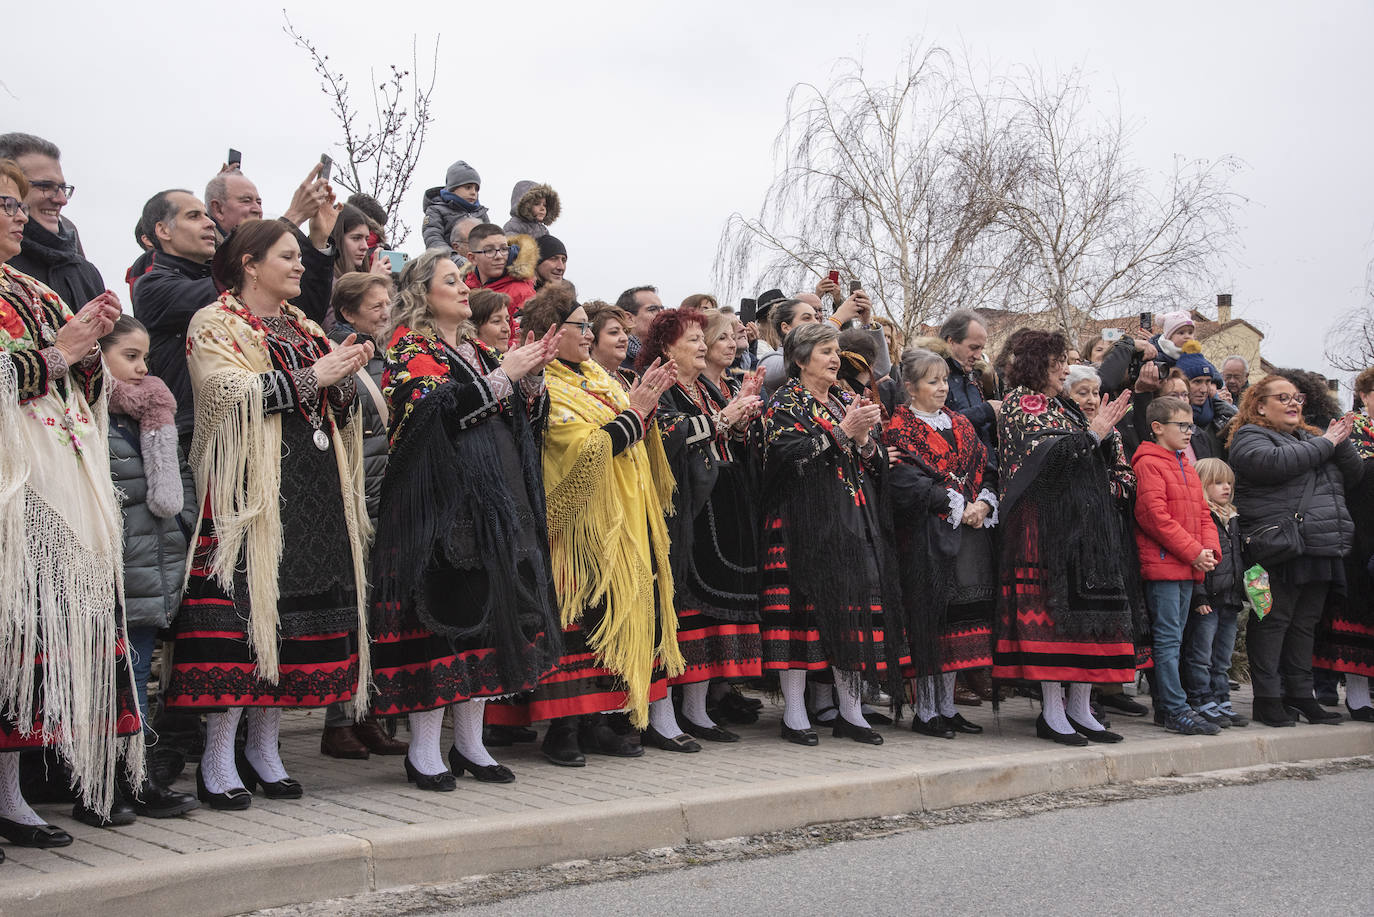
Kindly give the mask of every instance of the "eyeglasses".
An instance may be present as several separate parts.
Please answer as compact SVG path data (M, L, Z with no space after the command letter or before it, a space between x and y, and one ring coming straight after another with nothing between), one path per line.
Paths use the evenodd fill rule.
M1265 394L1263 398L1275 398L1282 404L1286 405L1290 403L1295 404L1300 406L1305 403L1305 395L1301 393L1288 393Z
M473 250L473 254L480 254L488 257L507 256L510 250L510 246L502 246L498 247L491 247L478 250Z
M1162 423L1178 426L1181 432L1190 434L1196 431L1196 426L1193 422L1166 421Z
M38 190L47 196L52 197L59 191L68 198L71 198L74 194L75 189L73 185L61 183L49 180L37 180L29 182L30 187Z
M662 305L650 305L644 306L641 310L650 314L654 314L661 313L666 308Z
M569 321L565 321L561 324L567 325L571 325L579 330L580 334L585 334L590 333L593 329L593 323L590 321L577 322Z
M14 197L6 195L0 195L0 207L7 216L14 217L21 211L27 216L30 212L28 206L20 200Z

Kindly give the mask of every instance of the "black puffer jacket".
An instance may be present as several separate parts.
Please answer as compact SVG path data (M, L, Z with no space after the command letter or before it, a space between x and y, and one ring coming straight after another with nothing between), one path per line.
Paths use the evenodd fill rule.
M108 439L112 479L121 500L124 532L124 580L127 623L132 627L167 627L180 604L190 537L195 521L195 486L189 466L180 456L180 472L185 498L181 515L163 519L153 514L147 504L148 483L140 443L140 425L128 415L111 413Z
M1214 610L1225 607L1238 609L1245 601L1243 574L1246 567L1242 559L1239 517L1234 516L1224 524L1214 511L1211 516L1219 534L1221 553L1215 568L1206 574L1203 584L1193 592L1192 608L1207 604Z
M987 449L991 466L995 468L997 463L997 416L992 406L988 404L976 379L951 357L945 357L948 368L948 393L945 405L971 422L980 439Z
M1305 557L1341 557L1352 551L1355 527L1346 505L1345 490L1360 481L1364 467L1349 440L1336 447L1325 438L1301 429L1291 436L1256 424L1246 424L1237 431L1230 445L1230 463L1236 475L1235 502L1246 534L1296 513L1310 478L1315 475L1315 486L1304 513L1302 529L1306 548Z
M357 382L358 400L362 407L364 447L363 458L367 510L375 531L377 521L381 488L389 457L389 445L387 425L383 420L376 401L368 387L359 378ZM365 369L380 393L384 351L374 340L374 354ZM357 344L372 340L368 336L357 332L352 326L340 319L327 334L336 343L341 342L351 334L358 334Z

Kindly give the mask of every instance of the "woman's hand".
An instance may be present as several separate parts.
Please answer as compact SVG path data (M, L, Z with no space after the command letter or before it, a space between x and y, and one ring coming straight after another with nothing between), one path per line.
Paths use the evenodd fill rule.
M390 259L385 257L380 254L380 250L375 250L370 253L371 263L368 269L369 273L380 275L389 279L392 275L392 271Z
M313 364L317 384L322 387L332 386L366 366L373 353L373 346L370 342L356 343L357 335L351 334L328 353Z
M866 325L870 319L872 306L867 293L860 289L854 292L837 307L831 318L842 326L853 320L858 319Z
M107 290L83 306L72 319L58 330L55 345L69 365L73 366L92 352L99 339L111 331L122 310L118 297L112 292Z
M1134 387L1135 392L1154 392L1160 390L1161 382L1158 363L1150 361L1143 364Z
M1212 613L1213 610L1210 605L1203 604L1196 607L1195 611L1201 615L1206 615Z
M744 376L740 391L737 397L752 396L756 396L760 395L762 388L765 374L763 370L759 369Z
M1353 415L1347 414L1332 421L1323 436L1335 445L1339 445L1348 439L1353 429Z
M1216 558L1213 552L1209 549L1203 549L1195 559L1191 565L1195 568L1207 572L1214 570L1217 564Z
M871 429L881 420L881 407L865 398L860 398L853 402L840 424L841 430L857 445L862 447L867 444Z
M991 510L990 506L984 501L979 500L967 505L962 516L961 524L974 528L982 527Z
M761 399L756 395L746 395L742 393L722 408L721 415L730 426L738 426L751 420L761 412Z
M629 393L630 404L642 417L646 417L656 408L663 393L677 381L677 370L675 361L670 360L667 364L661 364L661 359L655 359Z
M502 361L501 367L512 382L516 382L532 372L540 372L556 357L559 338L563 329L557 325L553 325L546 332L542 339L536 340L532 332L528 333L524 345L508 349Z
M1130 392L1122 392L1113 400L1104 401L1090 425L1090 430L1097 435L1099 440L1105 440L1114 430L1116 426L1124 416L1129 406L1130 398Z

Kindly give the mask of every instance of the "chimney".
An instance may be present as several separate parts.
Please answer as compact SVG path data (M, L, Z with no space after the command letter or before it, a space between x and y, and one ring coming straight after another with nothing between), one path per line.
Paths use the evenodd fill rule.
M1217 296L1217 322L1223 324L1232 320L1232 296L1228 293L1219 293Z

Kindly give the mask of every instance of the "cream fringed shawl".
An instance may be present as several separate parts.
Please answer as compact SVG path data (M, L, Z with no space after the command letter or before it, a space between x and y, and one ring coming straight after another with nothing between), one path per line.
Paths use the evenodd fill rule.
M208 494L217 543L209 562L211 576L232 597L235 569L241 558L246 570L250 616L246 629L258 676L272 685L279 680L278 573L283 546L280 510L282 417L265 413L262 375L275 369L265 343L266 331L237 299L228 294L194 314L187 333L188 361L195 401L195 430L189 458L195 473L198 504L203 507ZM337 423L331 432L351 550L358 605L359 680L354 699L358 717L365 715L370 666L366 610L365 546L369 533L362 463L362 425L356 418L341 430ZM311 336L324 337L320 328L288 304L284 308Z
M117 761L122 758L130 781L142 783L144 748L141 733L121 739L117 734L119 667L124 667L123 679L132 687L133 675L129 654L117 655L122 622L122 525L109 468L106 396L91 406L74 380L64 386L52 385L44 395L20 405L17 369L6 348L0 348L0 714L13 720L21 735L31 736L37 714L42 743L54 746L70 767L84 803L98 812L109 812ZM8 350L38 346L25 338L7 343ZM36 691L40 666L42 691Z
M579 620L584 609L604 602L605 612L600 624L586 636L599 664L617 676L627 693L627 709L635 726L647 726L649 690L656 658L671 678L686 669L678 644L668 537L664 516L675 486L657 430L651 427L644 439L612 457L610 436L601 428L630 406L623 388L592 360L573 370L556 361L545 370L551 406L542 459L553 570L564 627ZM655 621L655 588L659 615ZM655 648L656 628L661 638Z

